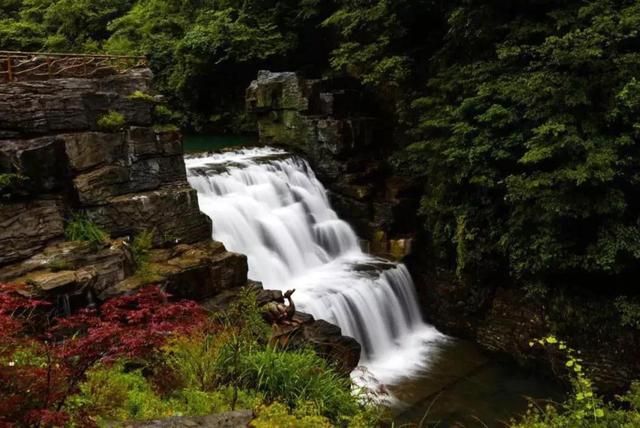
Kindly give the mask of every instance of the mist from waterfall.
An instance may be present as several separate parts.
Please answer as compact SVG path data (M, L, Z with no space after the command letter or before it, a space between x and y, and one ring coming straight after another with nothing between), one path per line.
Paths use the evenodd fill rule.
M185 159L190 185L197 190L201 210L211 218L213 223L213 238L224 243L227 249L248 255L249 278L262 282L266 289L296 289L294 296L297 309L340 326L344 335L354 337L362 346L361 363L381 382L389 384L426 367L430 356L445 337L422 320L412 279L405 266L366 254L361 251L358 238L349 224L340 219L331 208L326 191L306 161L273 148L255 148Z

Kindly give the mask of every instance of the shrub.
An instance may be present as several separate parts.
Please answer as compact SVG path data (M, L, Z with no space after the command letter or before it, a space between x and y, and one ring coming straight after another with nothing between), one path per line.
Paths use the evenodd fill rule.
M125 359L144 364L157 361L162 346L174 335L187 334L202 325L203 310L193 302L167 302L167 295L155 287L148 287L132 295L115 298L102 304L99 311L85 310L64 318L53 318L51 327L43 313L52 306L48 303L23 297L16 287L0 286L0 426L66 426L70 416L81 426L94 425L84 418L89 416L81 408L86 402L76 398L83 395L81 384L88 378L100 406L106 406L110 400L128 403L127 414L146 415L159 414L163 408L150 392L146 382L131 374L114 378L114 384L106 383L113 376L113 370L108 372L101 371L104 364ZM133 395L123 396L123 389L131 389L131 385L136 385Z
M636 300L631 299L625 296L621 296L616 298L614 304L616 308L620 315L620 321L622 326L626 326L634 328L640 330L640 303Z
M99 118L97 122L98 127L103 130L112 132L117 131L122 129L126 121L124 115L118 112L112 110L107 113Z
M74 215L66 225L65 232L66 239L72 241L84 241L89 243L96 248L108 241L109 235L89 219L82 215Z
M554 347L566 356L565 366L569 373L572 389L571 394L565 402L558 404L550 403L543 407L530 403L528 412L521 421L512 423L513 428L545 428L549 427L560 428L632 427L640 426L640 382L633 383L628 393L612 402L606 402L596 394L591 381L585 373L577 352L570 348L563 342L552 336L531 342L530 346Z
M79 387L80 393L70 398L70 409L76 410L72 413L83 412L92 415L96 415L105 420L151 419L165 416L169 412L169 408L153 390L151 385L144 377L141 370L125 371L123 362L119 362L110 366L99 366L88 372L86 379Z

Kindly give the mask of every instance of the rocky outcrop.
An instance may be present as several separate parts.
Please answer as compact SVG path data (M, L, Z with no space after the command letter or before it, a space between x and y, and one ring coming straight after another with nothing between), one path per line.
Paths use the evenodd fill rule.
M104 76L100 78L70 78L0 84L0 96L4 101L0 107L0 174L19 178L19 192L1 191L0 220L0 281L24 284L27 292L55 300L59 295L81 306L96 298L104 298L131 291L151 282L162 285L176 296L205 299L223 289L242 286L246 283L247 268L245 256L227 252L222 244L211 242L211 221L199 211L196 192L187 184L182 151L182 137L179 132L155 130L152 122L153 98L139 95L150 92L151 73L145 69L134 69L127 73ZM78 214L88 219L110 235L112 239L102 245L65 241L65 222ZM141 275L132 255L130 239L144 231L153 232L153 245L158 247L151 251L149 265ZM126 122L118 130L104 131L98 124L98 119L111 110L122 114Z
M247 263L246 256L226 251L224 245L215 241L204 241L192 245L182 244L169 248L151 250L149 257L149 261L143 273L131 276L102 291L98 296L103 299L135 290L150 282L161 285L174 297L195 299L201 301L212 297L225 290L237 289L247 284Z
M402 258L411 250L410 242L416 227L416 220L413 214L417 209L419 184L392 175L386 162L391 148L389 127L375 109L377 102L353 81L324 79L320 80L305 79L295 73L275 73L262 70L246 91L247 110L257 117L260 143L279 146L301 153L312 165L322 182L327 185L333 205L343 218L355 227L358 233L369 242L371 252L394 258Z
M361 346L354 338L343 336L340 328L323 320L315 320L312 315L297 311L290 319L272 323L272 340L282 348L297 349L310 347L323 357L341 373L347 376L357 367L360 360ZM256 293L257 304L264 310L264 319L271 321L271 317L268 316L267 309L271 303L284 304L285 300L282 292L278 290L264 290L260 283L250 282L248 287ZM240 289L228 289L205 302L204 306L210 310L217 311L222 310L238 297Z
M148 101L130 96L136 91L150 92L151 80L152 76L150 70L142 68L132 70L126 73L105 76L99 79L87 78L68 78L33 81L16 82L0 85L0 97L3 101L0 105L0 139L17 138L39 135L53 135L65 132L82 132L98 130L98 119L110 110L116 111L124 115L127 123L131 125L148 126L152 120L152 109Z
M274 338L282 346L292 348L299 348L310 347L332 364L341 373L348 375L358 366L361 353L361 346L354 338L343 336L340 327L322 320L316 320L309 314L297 312L293 319L293 323L286 325L279 325L275 327Z

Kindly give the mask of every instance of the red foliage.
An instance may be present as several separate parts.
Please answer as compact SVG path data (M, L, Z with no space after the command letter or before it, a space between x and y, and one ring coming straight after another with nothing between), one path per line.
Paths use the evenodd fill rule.
M206 318L202 309L193 301L168 302L168 295L156 287L148 287L130 296L118 297L106 302L97 310L83 310L69 317L51 319L49 325L35 326L33 314L50 305L46 302L22 297L14 287L0 285L0 425L63 426L69 417L64 412L65 400L74 393L88 370L99 363L109 362L122 357L150 361L170 335L185 333L202 325ZM42 334L28 335L27 331L37 331L39 327Z

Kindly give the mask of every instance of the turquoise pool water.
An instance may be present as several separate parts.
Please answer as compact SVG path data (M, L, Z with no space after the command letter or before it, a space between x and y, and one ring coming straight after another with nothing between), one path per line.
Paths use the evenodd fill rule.
M257 137L249 135L215 135L200 134L196 135L186 135L184 139L184 153L194 153L214 151L230 147L234 147L246 145L255 145L257 142Z

